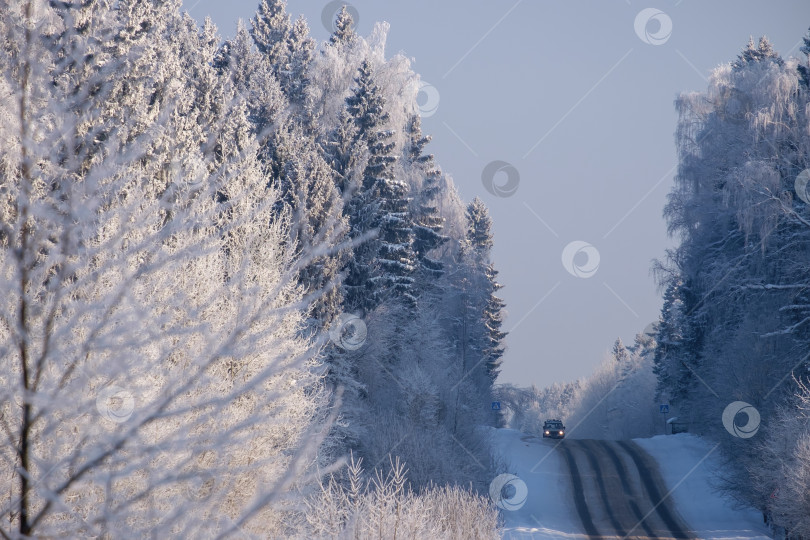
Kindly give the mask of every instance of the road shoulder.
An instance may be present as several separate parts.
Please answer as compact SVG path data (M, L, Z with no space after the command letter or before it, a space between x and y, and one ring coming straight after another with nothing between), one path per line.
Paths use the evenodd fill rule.
M680 513L694 535L708 540L753 539L762 540L770 538L768 529L763 525L761 513L753 509L737 507L734 503L720 494L715 488L723 473L718 454L712 451L713 445L694 435L688 434L676 434L643 439L633 439L635 443L656 461L660 474Z

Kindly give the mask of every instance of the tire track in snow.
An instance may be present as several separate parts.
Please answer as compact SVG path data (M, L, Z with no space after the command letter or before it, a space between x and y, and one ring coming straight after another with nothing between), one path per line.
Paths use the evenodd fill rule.
M633 497L628 497L627 502L636 519L641 525L650 540L659 538L652 529L638 505L637 496L643 496L643 494L639 494L631 487L628 479L629 474L625 465L614 448L612 442L605 442L603 447L614 467L620 480L623 489L628 495L633 494Z
M629 456L638 470L642 483L647 492L657 514L669 529L675 539L690 539L695 538L689 534L670 508L671 500L666 500L661 494L661 490L656 479L658 475L654 471L655 464L650 462L649 458L645 458L640 448L631 441L619 441L618 444Z
M596 539L602 538L595 526L587 504L585 500L583 482L578 467L570 449L566 447L566 444L560 444L558 447L563 455L569 470L575 506L581 522L584 529L589 538Z
M596 483L605 512L616 534L623 538L627 536L627 531L619 520L617 508L614 507L612 497L608 494L604 478L604 474L599 464L599 460L597 456L597 451L594 451L597 445L595 441L582 441L577 444L585 455L593 472L593 477Z

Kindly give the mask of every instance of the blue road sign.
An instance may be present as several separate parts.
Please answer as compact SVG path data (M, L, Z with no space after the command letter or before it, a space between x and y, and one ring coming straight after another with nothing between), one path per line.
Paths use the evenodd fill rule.
M669 404L660 404L659 406L659 410L661 414L669 413L670 409L670 408Z
M501 406L500 402L496 401L493 401L491 405L491 409L494 410L501 410Z

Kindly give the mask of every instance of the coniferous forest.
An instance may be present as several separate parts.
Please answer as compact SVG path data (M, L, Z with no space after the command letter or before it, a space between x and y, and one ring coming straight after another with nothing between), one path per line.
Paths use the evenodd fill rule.
M503 351L497 273L491 261L492 223L481 200L464 203L430 152L430 135L422 132L416 100L419 79L403 56L384 57L387 26L380 23L368 39L357 35L345 8L328 43L315 43L304 19L292 20L282 0L262 0L254 17L225 42L209 20L200 28L174 1L8 2L0 3L2 184L0 188L0 325L3 510L3 537L220 537L243 533L277 537L322 535L339 525L366 532L395 522L412 536L454 535L492 537L497 516L483 497L493 464L477 426L498 424L489 396Z
M681 94L676 101L678 169L663 215L677 245L653 266L663 297L660 319L627 346L618 338L605 362L590 378L540 389L496 384L507 339L494 248L494 224L482 200L464 201L431 152L431 135L423 132L417 98L420 79L403 53L386 57L387 23L377 23L369 36L358 35L346 6L338 14L329 40L316 42L304 18L292 18L284 0L261 0L253 17L225 40L210 20L199 26L176 0L0 0L0 511L2 538L499 538L504 522L489 494L491 479L508 468L491 449L490 433L505 427L540 436L544 419L566 417L582 438L624 440L658 434L660 417L649 407L666 401L690 431L717 445L728 472L717 488L798 537L810 538L810 374L810 246L810 33L798 58L782 58L765 38L750 42L736 59L713 70L707 91ZM718 419L734 399L753 405L763 420L757 438L729 437Z

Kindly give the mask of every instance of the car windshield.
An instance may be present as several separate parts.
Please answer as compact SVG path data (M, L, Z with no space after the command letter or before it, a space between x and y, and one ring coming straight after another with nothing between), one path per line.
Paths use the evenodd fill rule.
M562 429L563 427L564 426L560 423L547 423L546 425L546 429Z

